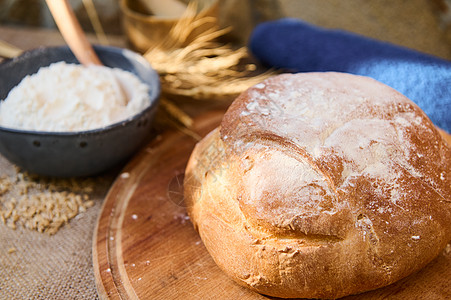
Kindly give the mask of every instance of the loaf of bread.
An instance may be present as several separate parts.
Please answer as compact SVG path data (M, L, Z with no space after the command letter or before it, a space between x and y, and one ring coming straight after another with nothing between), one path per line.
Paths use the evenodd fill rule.
M219 127L197 144L187 166L184 185L187 210L207 249L219 267L238 283L262 294L287 298L336 298L386 286L420 269L437 256L451 239L451 149L425 114L411 101L393 89L370 78L347 74L329 72L278 75L252 87L238 97L227 111Z

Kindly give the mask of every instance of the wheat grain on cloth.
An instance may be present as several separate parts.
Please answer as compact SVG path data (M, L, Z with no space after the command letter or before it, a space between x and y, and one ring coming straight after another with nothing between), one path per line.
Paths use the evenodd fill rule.
M437 57L399 46L340 30L324 29L310 24L298 19L287 18L263 23L256 27L252 33L249 42L252 53L263 63L268 66L287 69L294 72L335 71L356 74L371 77L392 87L405 95L417 104L437 126L451 134L451 62Z

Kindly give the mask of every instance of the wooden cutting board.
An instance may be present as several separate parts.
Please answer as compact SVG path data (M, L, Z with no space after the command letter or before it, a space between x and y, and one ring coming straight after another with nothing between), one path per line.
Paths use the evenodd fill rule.
M153 141L126 166L111 188L105 200L98 222L93 242L93 258L96 282L99 295L102 299L216 299L274 299L253 292L236 284L230 279L216 266L190 222L183 205L182 186L185 165L196 142L194 138L176 130L167 132ZM451 244L443 253L422 270L390 286L360 295L347 297L344 299L451 299ZM196 119L194 131L203 136L219 124L223 112L212 112L203 115Z

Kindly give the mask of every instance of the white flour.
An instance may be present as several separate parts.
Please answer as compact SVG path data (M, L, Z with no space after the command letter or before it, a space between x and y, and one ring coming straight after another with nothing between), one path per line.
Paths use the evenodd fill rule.
M25 77L17 86L12 89L5 100L0 102L0 126L11 128L28 130L61 132L89 130L103 127L126 119L145 109L151 102L148 94L149 88L131 73L120 69L100 66L92 66L86 67L79 65L59 62L41 69L35 74Z

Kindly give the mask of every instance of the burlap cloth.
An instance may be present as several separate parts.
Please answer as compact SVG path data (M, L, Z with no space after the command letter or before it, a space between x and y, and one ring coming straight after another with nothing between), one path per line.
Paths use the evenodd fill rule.
M85 212L79 214L54 235L50 235L27 229L19 226L14 231L1 223L0 227L0 299L95 299L97 295L91 257L92 237L97 218L105 195L114 178L115 172L111 171L106 175L95 178L97 184L91 198L95 204ZM10 174L15 172L14 167L2 157L0 157L0 169L2 174Z
M93 299L97 298L92 261L92 238L97 218L105 195L114 179L114 170L100 180L92 196L95 205L77 216L52 236L21 228L13 230L0 223L0 299ZM330 27L342 28L414 48L446 58L451 60L450 29L442 24L436 14L437 8L427 0L401 0L397 1L385 0L351 0L347 1L325 0L308 1L300 0L282 0L268 7L278 7L277 11L265 11L264 5L267 1L251 1L249 2L264 4L252 9L258 9L260 13L253 15L267 18L285 16L299 17L314 24ZM239 11L245 11L238 9L227 15L231 23L251 27L258 18L246 23L246 16L240 16ZM13 167L4 158L0 157L0 175L13 171ZM232 1L239 5L248 1Z

